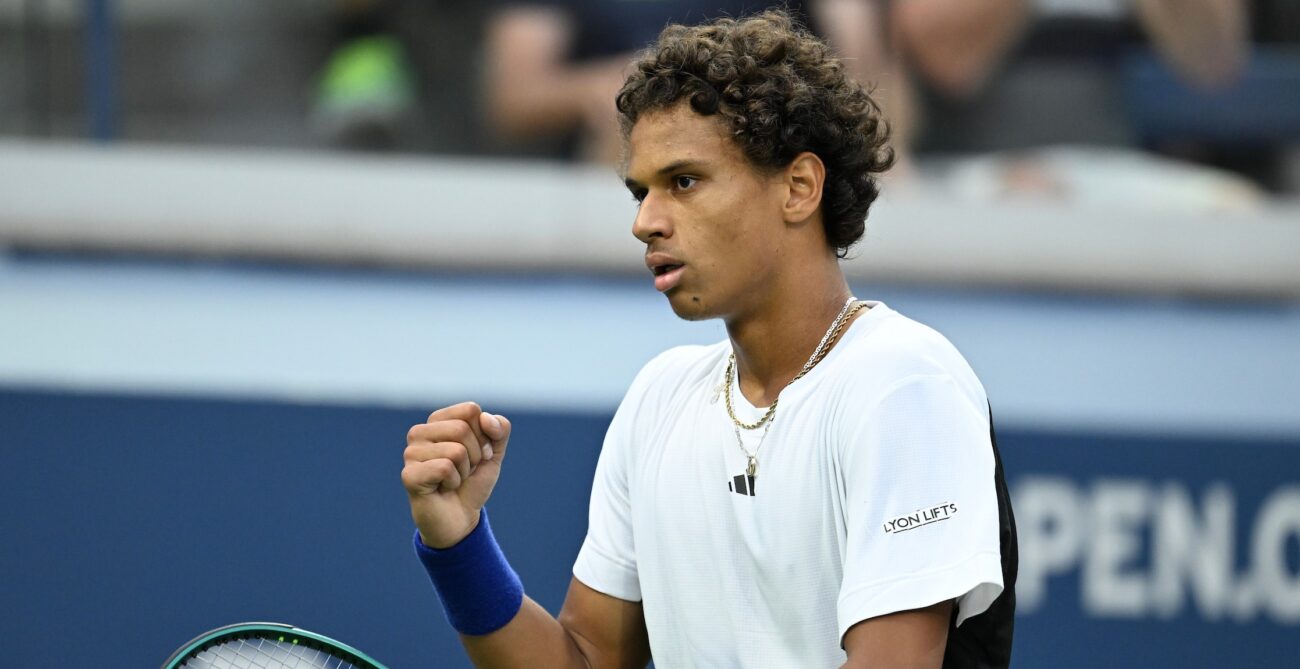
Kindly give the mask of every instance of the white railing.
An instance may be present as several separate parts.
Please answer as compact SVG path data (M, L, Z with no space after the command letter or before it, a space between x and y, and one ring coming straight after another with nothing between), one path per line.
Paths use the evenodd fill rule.
M442 158L363 157L345 154L127 145L97 146L0 140L0 245L405 266L419 268L642 272L640 245L630 236L634 205L612 171L561 164ZM1273 204L1248 214L1192 214L1137 207L1036 204L975 204L927 195L882 199L869 218L867 239L844 266L851 278L1132 292L1300 298L1300 204Z

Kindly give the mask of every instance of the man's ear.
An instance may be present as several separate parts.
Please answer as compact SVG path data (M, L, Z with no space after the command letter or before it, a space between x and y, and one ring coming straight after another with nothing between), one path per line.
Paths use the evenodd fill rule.
M809 219L820 207L826 171L824 165L818 156L811 152L802 152L784 170L788 195L783 206L784 217L787 222L795 224L802 223Z

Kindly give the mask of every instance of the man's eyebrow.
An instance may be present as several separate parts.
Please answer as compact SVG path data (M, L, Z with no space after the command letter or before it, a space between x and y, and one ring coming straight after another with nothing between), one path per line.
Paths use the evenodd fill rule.
M668 164L656 171L655 176L661 176L687 168L697 168L706 164L702 161L691 159L683 159ZM630 177L625 177L624 182L627 188L633 190L643 187L641 183Z

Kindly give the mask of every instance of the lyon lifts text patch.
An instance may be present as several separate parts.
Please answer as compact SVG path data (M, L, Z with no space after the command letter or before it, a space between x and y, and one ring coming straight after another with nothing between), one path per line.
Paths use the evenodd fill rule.
M884 524L884 532L889 533L899 533L919 528L951 518L957 511L957 506L953 503L943 503L888 520Z

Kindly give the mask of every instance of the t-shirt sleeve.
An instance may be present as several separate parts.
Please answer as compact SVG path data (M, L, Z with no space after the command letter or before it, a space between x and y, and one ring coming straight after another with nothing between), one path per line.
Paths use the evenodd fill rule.
M638 374L621 403L607 431L594 475L589 509L588 530L573 569L574 577L592 589L617 598L632 601L641 600L631 519L628 464L632 455L635 417L644 400L649 380L653 375L654 361Z
M881 615L929 606L942 601L956 600L957 624L986 610L1003 590L994 458L986 406L978 406L951 375L941 373L909 376L896 383L873 404L845 417L841 458L847 545L837 612L840 638L857 622Z

